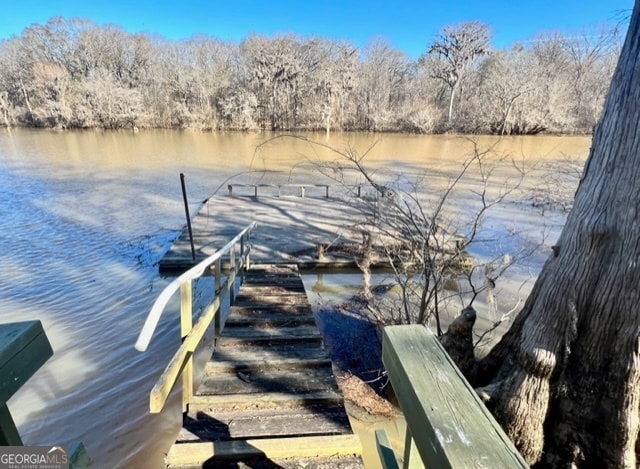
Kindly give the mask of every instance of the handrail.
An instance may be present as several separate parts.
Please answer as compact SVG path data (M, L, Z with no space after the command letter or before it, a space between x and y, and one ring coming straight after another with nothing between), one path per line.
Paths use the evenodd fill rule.
M426 327L418 325L387 326L383 332L383 362L407 424L404 452L404 467L436 467L440 468L483 467L527 468L527 464L434 335ZM388 469L399 467L386 435L382 429L376 433L377 445L383 467Z
M189 401L193 395L193 355L215 317L216 336L222 330L222 321L219 313L224 296L229 293L231 306L235 301L235 279L240 272L241 282L244 278L244 270L249 267L249 256L251 251L250 233L257 223L253 222L243 230L220 250L205 259L172 281L159 295L149 313L135 345L136 349L142 352L146 350L160 318L172 296L180 290L180 302L181 344L157 381L150 394L149 403L151 413L159 413L163 408L179 377L182 376L182 401L183 411L187 411ZM202 276L206 269L215 264L215 274L214 297L198 318L197 324L193 325L193 308L192 281ZM222 281L222 256L229 254L229 270L223 283ZM239 261L236 263L236 246L239 242L240 252Z
M173 280L159 295L148 314L142 329L135 344L135 349L141 352L145 352L150 342L161 316L169 301L182 285L188 281L201 277L205 270L226 254L230 252L232 248L256 226L256 222L253 222L246 227L234 238L221 249L212 255L208 257Z

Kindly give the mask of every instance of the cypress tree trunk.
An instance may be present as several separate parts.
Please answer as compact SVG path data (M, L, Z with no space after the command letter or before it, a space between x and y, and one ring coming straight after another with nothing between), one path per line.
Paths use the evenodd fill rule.
M502 340L479 365L479 385L489 385L489 406L528 462L539 467L562 467L635 468L640 414L640 37L640 4L636 1L627 36L576 196L576 200L559 240L544 268L522 312Z

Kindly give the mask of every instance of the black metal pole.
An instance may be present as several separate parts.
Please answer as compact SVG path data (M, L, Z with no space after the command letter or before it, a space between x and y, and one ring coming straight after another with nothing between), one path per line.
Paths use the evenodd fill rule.
M184 174L180 172L180 177L183 197L185 209L188 230L192 254L192 258L195 262L196 256L193 237L190 217L187 196L185 182Z

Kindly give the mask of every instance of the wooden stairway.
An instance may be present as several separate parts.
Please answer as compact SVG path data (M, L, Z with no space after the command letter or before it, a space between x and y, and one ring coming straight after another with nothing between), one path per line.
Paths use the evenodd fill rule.
M206 367L204 377L184 416L182 430L166 458L167 468L211 467L292 468L363 468L360 457L361 445L358 437L352 432L343 403L343 399L333 375L331 362L326 353L296 266L263 265L249 270L216 345L215 352Z

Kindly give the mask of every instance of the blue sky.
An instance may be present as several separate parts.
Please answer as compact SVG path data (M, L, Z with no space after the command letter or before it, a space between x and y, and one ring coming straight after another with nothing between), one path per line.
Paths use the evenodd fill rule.
M479 20L490 25L493 32L493 45L499 48L530 39L540 32L560 31L566 34L580 34L606 22L620 21L629 16L634 0L539 0L535 1L497 0L472 1L420 0L407 2L372 0L365 1L345 0L273 0L269 1L243 0L184 0L180 1L154 0L0 0L0 39L5 39L21 33L24 28L34 23L44 23L53 16L88 18L98 24L110 23L119 25L129 32L149 32L159 34L169 39L182 39L200 33L228 40L239 41L250 33L273 35L280 33L295 33L305 36L319 36L350 41L358 46L363 46L367 40L380 36L386 37L390 44L416 59L425 50L442 27L472 20Z

